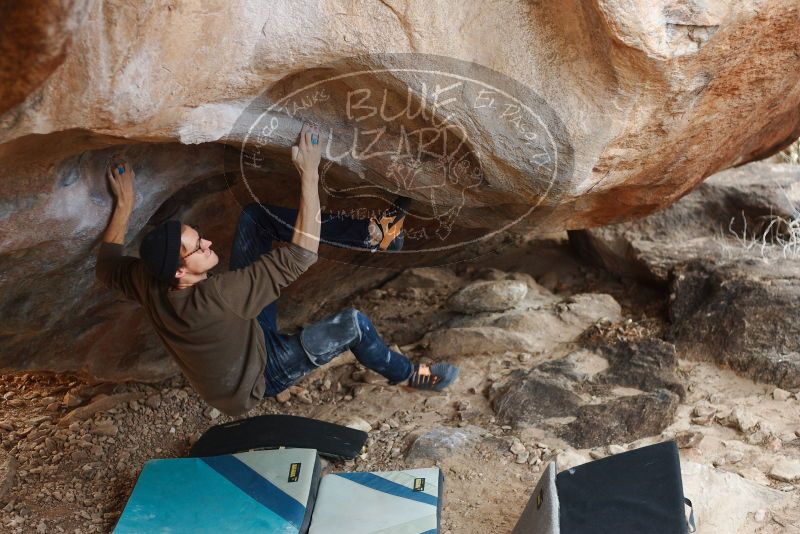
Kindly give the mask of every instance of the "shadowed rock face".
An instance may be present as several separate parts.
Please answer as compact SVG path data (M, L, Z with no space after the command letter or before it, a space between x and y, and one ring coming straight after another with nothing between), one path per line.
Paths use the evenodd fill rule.
M634 344L627 341L612 342L594 341L588 343L589 349L576 351L564 358L543 363L527 371L519 370L512 372L504 382L492 386L490 397L494 410L501 419L515 425L528 425L547 428L574 446L581 448L589 448L619 442L624 442L658 434L671 424L680 400L685 397L685 390L677 375L677 356L673 345L654 338Z
M744 2L675 0L622 2L600 0L534 4L516 0L501 5L418 2L292 4L217 2L202 5L172 4L156 7L75 0L12 8L0 18L0 205L0 308L5 319L0 334L0 366L81 370L107 378L157 378L173 371L141 312L93 283L93 253L113 207L102 170L115 151L131 161L137 173L137 202L127 237L132 252L148 225L176 216L204 227L224 261L237 215L254 190L261 201L295 205L298 189L287 151L304 119L315 119L331 130L333 142L322 190L334 208L382 207L391 194L403 193L415 199L408 225L419 232L405 243L416 251L429 242L450 244L478 237L520 219L517 225L552 230L587 227L638 217L668 205L716 171L776 152L800 134L800 5L794 0ZM335 289L338 297L380 275L349 277L355 267L322 261L307 276L307 288L324 288L327 276L349 281ZM249 129L271 105L277 126L255 142ZM244 140L252 165L244 169L237 163ZM427 261L452 255L452 251L424 256ZM434 67L446 68L447 75L431 76ZM225 158L224 142L234 158Z
M800 270L794 260L768 265L739 264L712 266L697 262L677 268L669 290L675 297L670 307L671 328L668 335L688 355L699 357L710 355L715 361L757 381L792 390L800 388L800 325L797 320L797 312L800 299Z
M586 260L596 263L621 276L635 277L669 286L668 314L671 324L667 335L683 355L703 359L709 358L755 380L793 390L800 387L800 323L796 320L800 296L800 249L795 228L800 212L800 166L785 164L770 164L758 162L719 173L674 205L646 219L595 229L571 232L570 241Z

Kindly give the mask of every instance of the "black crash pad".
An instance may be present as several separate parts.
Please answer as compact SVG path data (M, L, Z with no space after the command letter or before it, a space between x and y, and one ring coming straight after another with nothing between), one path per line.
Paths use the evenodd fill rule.
M304 417L285 415L261 415L217 425L208 429L192 447L190 451L190 457L203 457L237 453L251 450L268 449L283 447L316 449L321 456L340 459L352 459L360 454L367 439L367 433L339 425Z

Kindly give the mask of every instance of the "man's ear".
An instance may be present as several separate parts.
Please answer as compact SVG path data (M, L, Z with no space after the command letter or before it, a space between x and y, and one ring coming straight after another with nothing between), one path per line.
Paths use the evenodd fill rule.
M187 272L187 270L185 266L181 266L176 270L175 275L175 277L179 279L183 277Z

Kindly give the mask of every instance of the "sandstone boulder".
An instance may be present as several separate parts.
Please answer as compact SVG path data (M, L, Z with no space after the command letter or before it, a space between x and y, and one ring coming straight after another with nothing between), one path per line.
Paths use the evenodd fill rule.
M427 333L420 342L427 347L429 353L438 357L510 351L515 352L543 352L551 349L560 343L572 341L585 330L598 321L617 321L621 316L621 307L609 294L581 294L562 298L532 294L513 309L495 313L485 312L466 315L460 314L449 319L444 327Z
M351 265L317 265L307 276L303 300L287 291L287 319L295 324L315 311L298 303L347 296L349 291L388 279L392 273L354 273L353 263L413 264L459 260L457 248L508 227L583 228L642 216L671 204L715 171L775 153L800 132L799 5L793 0L691 2L684 0L535 3L513 0L506 4L406 1L290 3L210 1L199 10L193 3L157 5L77 0L13 4L0 11L0 221L0 314L5 320L0 346L2 368L72 370L108 379L158 379L175 371L141 310L96 285L92 273L97 242L113 208L103 171L114 153L130 160L137 172L137 200L125 242L132 254L148 227L173 216L202 227L215 241L225 268L233 225L244 204L254 199L295 205L299 189L288 151L303 120L313 119L335 130L322 190L327 209L381 209L390 195L402 193L413 198L407 243L410 249L426 249L423 255L389 255L393 262L347 258ZM267 119L260 133L276 125L255 142L248 136L262 115ZM339 260L337 251L325 249L323 257Z
M684 493L692 502L699 534L725 533L736 534L749 534L760 531L759 518L763 522L765 512L781 513L794 507L793 516L797 517L796 504L791 495L747 480L739 475L694 462L682 460L681 465Z
M501 312L515 307L522 302L529 290L524 282L509 280L501 281L480 281L469 284L450 297L448 305L451 310L462 313Z
M65 60L72 42L87 14L89 5L85 0L72 1L45 0L38 2L10 2L0 7L0 48L3 52L0 56L0 115L21 103L44 82Z
M800 480L800 461L786 458L779 458L775 463L769 472L769 476L780 481L790 483Z
M444 427L436 427L421 435L416 438L406 454L407 462L428 461L441 461L452 455L465 452L468 448L475 445L486 432L484 429L471 425L462 428Z

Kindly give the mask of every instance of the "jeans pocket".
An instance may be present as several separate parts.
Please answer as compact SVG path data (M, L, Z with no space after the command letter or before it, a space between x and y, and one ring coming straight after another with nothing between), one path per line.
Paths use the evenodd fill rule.
M300 333L301 344L311 362L317 366L323 365L345 350L350 348L354 342L360 339L360 331L357 319L357 311L353 308L346 308L302 329Z

